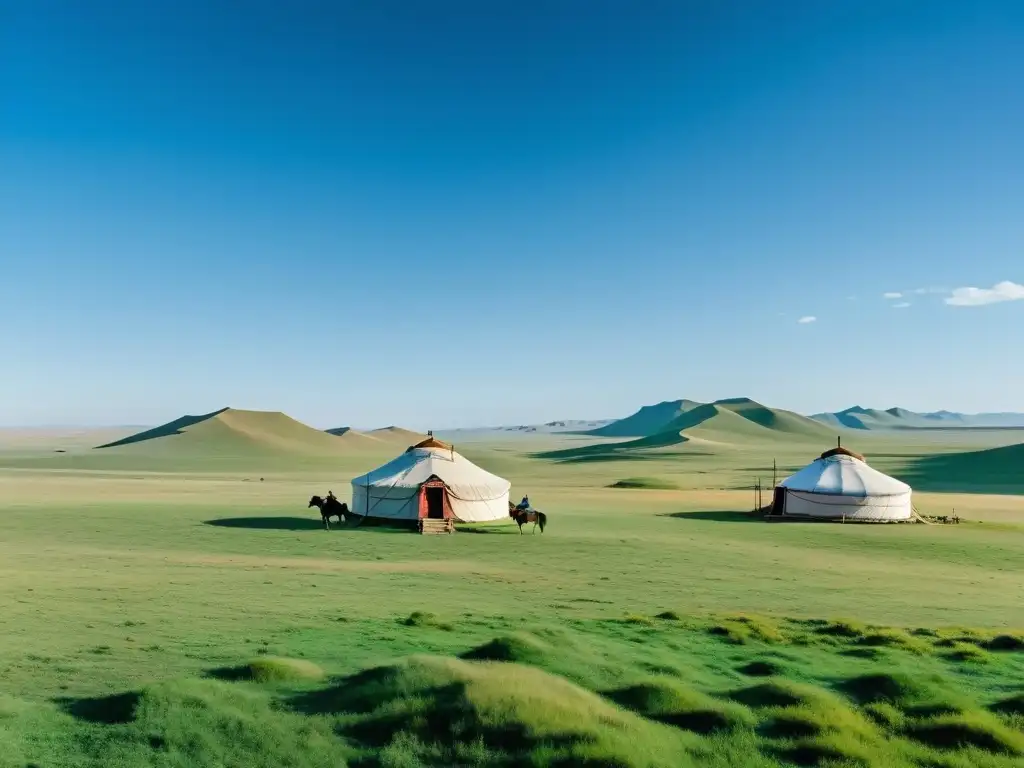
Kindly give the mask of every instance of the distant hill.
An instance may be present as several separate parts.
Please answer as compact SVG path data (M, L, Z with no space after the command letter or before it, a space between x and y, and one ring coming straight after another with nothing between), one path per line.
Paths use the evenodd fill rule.
M377 429L364 433L368 436L395 446L405 448L427 439L427 435L399 427L395 426L390 426L383 428Z
M99 446L96 450L138 453L153 455L187 457L207 456L232 457L282 455L315 456L347 454L363 444L361 440L340 438L301 423L282 413L226 408L198 416L184 416L160 426Z
M814 420L831 426L862 430L947 428L1024 428L1024 414L1016 413L992 413L966 414L948 411L924 412L916 412L897 407L881 410L855 406L844 410L832 413L820 413L810 416Z
M344 442L346 446L350 446L354 448L377 449L383 449L386 444L380 439L348 427L339 427L325 430L327 434L333 435L340 440Z
M617 420L591 431L587 434L600 437L644 437L669 430L673 422L689 411L702 404L695 401L680 399L642 407L635 413L625 418Z
M627 441L583 446L540 454L544 458L587 461L625 459L629 455L681 446L694 450L712 450L721 445L737 445L786 439L830 445L836 435L829 427L804 416L786 410L770 408L748 398L734 398L703 404L686 401L688 408L674 407L679 414L650 434ZM645 418L673 411L674 403L649 407ZM626 425L625 429L638 429L645 422L637 418L632 426ZM651 417L649 423L655 423L657 419ZM644 413L642 408L634 417Z

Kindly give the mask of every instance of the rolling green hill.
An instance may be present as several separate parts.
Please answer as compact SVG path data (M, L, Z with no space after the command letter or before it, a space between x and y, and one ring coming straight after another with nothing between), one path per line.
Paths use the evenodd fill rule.
M329 457L376 449L378 453L386 452L388 447L385 443L352 430L338 436L312 428L282 413L225 408L203 415L182 417L163 425L98 447L95 451L109 454L196 459L206 457L217 459L278 456L287 457Z
M701 404L695 401L680 399L643 407L630 416L586 433L598 437L645 437L667 430L672 422Z
M693 406L662 426L659 431L636 439L622 442L593 444L540 454L546 458L588 461L626 459L665 449L676 449L684 446L687 451L704 453L725 450L746 444L785 441L819 445L830 445L835 437L834 431L827 426L790 411L770 408L748 398L734 398Z

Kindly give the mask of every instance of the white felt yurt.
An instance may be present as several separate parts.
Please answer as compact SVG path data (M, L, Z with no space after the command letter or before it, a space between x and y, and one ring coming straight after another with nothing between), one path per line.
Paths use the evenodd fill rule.
M913 515L910 486L869 466L861 456L842 448L837 448L826 452L806 467L785 479L776 487L770 515L799 518L878 522L902 521L910 519Z
M439 519L472 523L508 519L510 482L482 469L458 453L448 444L430 437L384 465L352 481L352 514L366 518L396 521L414 521L428 519Z

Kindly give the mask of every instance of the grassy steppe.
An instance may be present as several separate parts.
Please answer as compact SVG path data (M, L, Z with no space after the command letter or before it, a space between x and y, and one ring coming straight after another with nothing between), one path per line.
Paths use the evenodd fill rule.
M985 474L950 487L956 494L917 494L920 511L939 515L954 507L966 522L958 526L769 525L750 518L753 479L769 480L773 457L784 470L804 464L823 448L798 435L752 449L736 444L712 453L679 446L596 462L535 457L553 450L594 445L593 439L549 437L460 446L465 454L508 478L550 517L545 535L523 535L501 524L438 538L368 529L323 531L305 506L309 495L332 489L345 499L348 479L388 458L345 449L326 457L301 451L253 452L222 464L195 453L171 455L123 449L55 455L9 447L0 462L0 686L0 766L369 765L835 765L1014 766L1024 759L1024 607L1024 498L1013 484L987 496ZM931 435L925 438L879 437L858 445L875 465L898 474L927 471L928 462L983 447Z

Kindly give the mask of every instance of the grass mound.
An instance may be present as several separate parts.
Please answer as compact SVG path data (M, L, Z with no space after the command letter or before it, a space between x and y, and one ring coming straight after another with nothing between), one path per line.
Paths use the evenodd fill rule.
M920 654L927 653L930 645L900 629L887 628L885 629L876 629L869 631L856 639L857 644L866 647L896 648Z
M1013 731L985 712L970 712L966 713L947 714L911 723L906 727L905 732L909 737L938 749L961 749L967 747L975 747L986 751L1017 756L1024 755L1024 734Z
M820 635L832 637L846 638L851 639L858 638L867 633L866 626L858 622L844 619L838 619L825 622L815 628L815 632Z
M1015 651L1019 652L1024 651L1024 634L1000 634L984 642L983 647L991 651L998 651L1002 652Z
M740 645L755 641L772 644L786 643L787 639L777 623L765 617L741 615L724 617L717 623L708 628L710 634L720 637L731 643Z
M341 720L341 730L349 739L368 748L402 752L405 765L500 764L596 765L632 767L688 764L682 734L622 710L566 680L532 667L509 663L475 662L435 657L413 657L393 666L369 670L304 700L306 710L322 714L359 713Z
M550 646L534 636L527 633L517 633L496 638L463 654L461 658L469 660L511 662L535 665L541 665L549 656L551 652Z
M297 768L345 764L346 747L332 732L328 723L286 712L274 707L266 693L214 680L191 679L160 683L135 692L65 703L64 709L86 725L88 730L68 733L69 740L59 759L46 765L163 765L186 766L243 765L258 768L287 765Z
M418 611L414 611L407 617L399 621L402 625L410 627L431 627L446 630L452 630L451 624L442 620L436 615L430 612Z
M1024 692L996 702L990 708L994 711L1002 714L1011 715L1019 715L1024 716Z
M783 708L814 704L828 694L824 690L810 685L803 684L780 678L773 678L759 684L734 691L729 694L730 698L754 709Z
M321 680L324 676L323 670L315 664L305 660L266 656L248 662L242 665L215 670L210 674L221 679L241 681L245 680L264 683L303 682Z
M674 490L678 490L679 486L677 484L667 480L651 477L635 477L622 479L608 486L609 488L618 489Z
M754 719L751 713L743 707L717 700L711 697L684 687L678 681L668 678L657 678L609 692L607 697L624 707L652 719L687 730L705 734L753 726Z
M776 662L771 660L755 660L738 668L739 672L747 676L754 677L770 677L779 675L784 672L784 668Z
M989 653L983 649L972 643L956 642L951 644L948 651L943 654L943 657L951 661L962 663L982 664L990 661L991 657Z
M909 714L920 715L931 715L962 712L970 706L961 696L948 690L940 678L933 676L914 676L899 672L862 675L845 681L840 686L843 691L860 704L888 703Z

